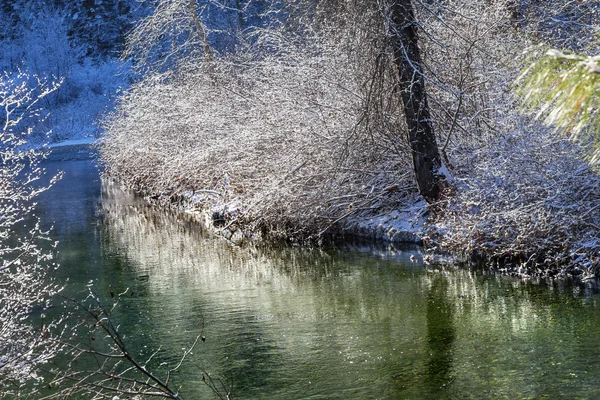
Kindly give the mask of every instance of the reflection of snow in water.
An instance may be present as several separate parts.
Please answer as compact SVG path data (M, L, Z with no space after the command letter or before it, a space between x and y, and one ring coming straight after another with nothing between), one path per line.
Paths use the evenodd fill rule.
M100 179L98 169L93 161L87 160L59 162L49 162L42 165L47 170L46 179L54 175L59 171L64 171L64 176L48 191L42 194L39 199L39 211L44 214L43 222L49 225L54 223L54 228L57 234L64 236L68 232L81 232L82 236L88 233L96 217L97 202L100 194Z
M382 327L382 320L398 334L397 342L421 348L423 327L419 319L411 321L396 311L400 304L419 311L422 299L413 295L415 282L405 281L404 285L413 286L402 291L397 279L387 280L380 275L379 263L394 264L397 272L417 270L414 265L404 266L353 251L287 248L273 249L242 248L230 245L227 241L201 233L198 225L189 221L185 215L159 212L110 183L105 183L103 193L102 211L110 252L125 255L138 279L143 280L151 298L161 299L159 303L148 302L148 307L157 307L153 313L170 322L160 328L166 336L174 325L187 326L186 321L199 319L194 313L202 312L208 322L207 331L223 346L220 353L211 356L219 360L225 353L234 363L249 364L265 376L292 375L297 391L302 384L301 376L311 376L314 383L325 387L335 380L337 389L356 387L355 378L361 374L375 378L389 348L373 338ZM359 365L367 360L374 363L365 369ZM371 390L370 385L365 383L361 390ZM226 369L236 368L230 365Z
M287 248L270 249L250 247L241 248L202 232L200 226L189 220L185 214L175 214L157 210L111 183L104 183L102 210L110 244L114 250L127 255L137 273L148 276L150 290L158 292L199 288L206 292L230 292L233 297L238 297L240 291L251 290L255 296L270 298L273 291L284 293L302 293L307 296L319 296L323 287L314 283L332 277L346 284L353 285L366 271L360 267L373 253L383 260L403 259L407 263L411 254L419 255L419 248L412 248L410 252L376 250L366 245L334 250ZM349 296L359 296L355 292ZM414 263L409 268L416 268Z

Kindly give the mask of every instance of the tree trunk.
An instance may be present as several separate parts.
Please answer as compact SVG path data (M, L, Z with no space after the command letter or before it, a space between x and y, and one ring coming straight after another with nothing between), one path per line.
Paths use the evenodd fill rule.
M390 15L390 25L393 35L394 53L400 76L400 85L406 121L408 128L408 138L412 153L415 176L420 194L430 203L439 200L448 183L442 168L442 163L435 136L426 96L424 75L423 74L417 36L417 27L411 0L394 0L389 9Z
M213 57L212 49L208 41L205 30L203 25L200 21L197 13L196 6L196 0L190 0L189 5L189 10L198 34L203 44L204 54L205 60L209 62L212 61Z

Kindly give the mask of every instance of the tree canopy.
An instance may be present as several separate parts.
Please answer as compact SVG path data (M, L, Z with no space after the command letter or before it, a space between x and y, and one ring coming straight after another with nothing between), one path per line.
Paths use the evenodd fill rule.
M598 112L600 104L599 90L600 86L600 56L590 56L564 53L558 50L551 49L545 55L524 70L516 82L516 92L521 98L525 109L532 111L537 110L536 118L545 123L555 126L557 130L565 133L573 140L590 149L589 160L592 165L600 166L600 116Z

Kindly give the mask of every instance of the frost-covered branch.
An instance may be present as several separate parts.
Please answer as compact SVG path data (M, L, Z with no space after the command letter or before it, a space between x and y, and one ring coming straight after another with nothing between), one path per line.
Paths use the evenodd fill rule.
M54 261L54 243L41 228L40 221L34 216L36 196L50 187L60 177L54 176L46 186L38 183L45 170L38 165L45 153L24 148L34 126L30 121L38 115L37 107L40 100L56 89L56 85L48 84L22 73L11 76L5 73L0 78L0 112L3 122L0 134L0 396L14 394L22 384L39 378L38 368L53 358L61 346L55 338L58 320L54 321L46 317L47 309L51 307L53 298L61 289L54 279L54 272L57 266Z
M197 56L199 50L205 61L210 61L213 57L213 49L209 41L210 32L203 20L202 15L207 6L206 4L198 10L195 0L162 0L157 2L152 13L137 23L127 38L123 58L133 59L138 68L143 70L149 68L155 70L163 70L190 56Z
M111 291L112 304L109 308L93 290L93 286L90 282L87 289L89 294L82 300L65 299L73 306L74 311L70 319L80 315L80 319L71 330L70 336L65 335L66 355L72 359L67 366L60 366L46 371L48 375L54 375L48 386L48 393L41 399L66 399L82 395L92 399L113 399L120 396L139 398L166 398L176 400L183 400L178 388L173 385L172 378L198 344L207 340L203 334L204 324L196 338L184 352L175 366L167 370L163 379L150 365L152 361L161 350L156 351L142 362L121 333L121 327L117 324L119 305L131 295L129 288L118 294ZM220 398L229 398L229 389L225 393L211 381L202 378L211 390ZM203 378L209 374L202 370ZM155 367L160 370L161 365Z

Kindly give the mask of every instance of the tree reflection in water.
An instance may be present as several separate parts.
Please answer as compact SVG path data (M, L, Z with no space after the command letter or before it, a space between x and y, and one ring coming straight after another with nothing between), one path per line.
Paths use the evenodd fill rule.
M448 281L446 277L436 273L431 279L431 288L427 298L426 312L427 330L427 346L429 353L429 358L426 364L426 376L429 389L433 394L440 393L453 382L453 344L455 340L454 313L454 308L448 298Z

